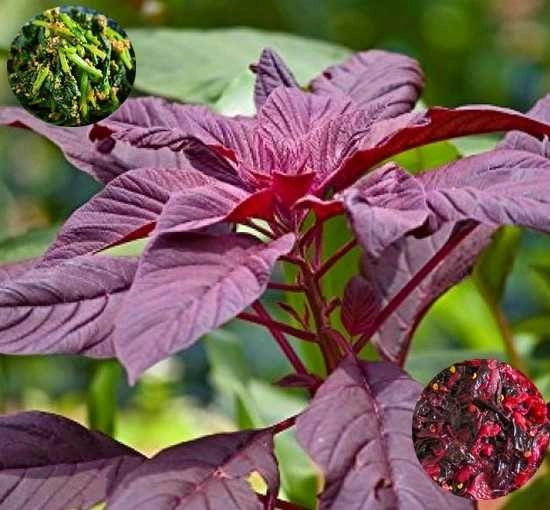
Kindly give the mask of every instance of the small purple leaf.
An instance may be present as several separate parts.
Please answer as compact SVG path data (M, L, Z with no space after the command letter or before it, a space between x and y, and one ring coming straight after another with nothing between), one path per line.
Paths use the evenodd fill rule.
M484 226L478 226L429 276L425 278L385 322L373 340L384 358L400 364L404 363L412 337L419 323L435 300L451 287L458 283L468 275L481 251L489 244L494 229ZM455 230L455 226L451 224L445 226L436 233L422 239L417 239L411 236L402 239L386 249L380 257L374 258L364 255L362 261L362 272L374 291L381 307L385 306L445 244Z
M76 353L96 357L110 357L114 355L113 337L114 323L125 295L132 282L137 264L135 259L118 258L97 255L79 257L65 261L51 268L30 269L18 277L0 282L0 353L6 354L65 353Z
M232 510L263 510L263 506L252 489L247 479L254 472L258 472L266 482L271 492L276 495L279 488L279 471L273 451L273 431L265 429L213 435L171 447L161 452L130 474L119 487L109 502L109 510L209 510L217 509Z
M429 212L426 202L426 194L420 181L393 163L388 163L379 169L367 175L343 193L344 203L350 217L353 230L360 244L366 252L373 256L379 256L385 248L405 235L423 226L429 216Z
M369 326L374 318L380 310L379 298L372 287L369 282L360 276L354 276L347 284L344 292L344 296L341 309L341 316L342 322L348 333L353 336L363 333Z
M342 93L353 100L358 107L364 110L371 110L373 106L380 107L384 110L378 118L390 118L409 111L413 108L424 86L424 79L422 71L417 61L404 55L378 50L373 50L354 54L341 64L330 67L311 83L312 92L316 94L329 95L335 95Z
M269 96L277 87L282 86L290 88L300 88L294 76L281 57L273 49L267 48L262 51L258 64L251 65L251 70L257 75L255 85L254 97L256 108L259 111Z
M188 168L188 163L184 155L174 153L168 150L157 151L145 150L139 150L126 144L115 144L112 139L101 140L96 143L90 138L95 127L75 127L69 128L53 126L38 119L21 108L9 107L1 107L0 112L0 125L8 125L21 128L29 129L47 138L57 145L64 153L67 160L77 168L88 173L101 182L106 183L129 170L143 167ZM136 100L129 98L119 110L133 109Z
M288 234L268 244L263 243L250 236L238 234L215 236L194 233L190 234L164 234L156 237L145 251L129 296L117 323L116 338L116 348L118 356L129 372L130 379L134 381L147 368L166 357L191 345L206 333L220 326L240 313L264 292L277 259L291 250L295 239L293 234Z
M47 251L39 265L41 267L50 266L66 259L93 253L132 239L146 236L153 228L171 193L181 190L188 190L215 181L192 169L183 170L143 168L129 171L113 180L101 191L80 208L67 220L53 244Z
M58 415L40 412L25 412L0 417L0 505L2 509L25 510L58 510L63 509L86 510L109 497L123 478L142 464L144 457L137 452L98 432L88 430L75 422Z
M324 489L320 496L319 510L382 510L390 508L394 510L474 510L474 503L443 491L427 476L417 459L412 442L412 416L415 403L422 390L421 385L410 378L392 363L370 363L347 357L319 388L311 404L297 420L297 439L326 475Z

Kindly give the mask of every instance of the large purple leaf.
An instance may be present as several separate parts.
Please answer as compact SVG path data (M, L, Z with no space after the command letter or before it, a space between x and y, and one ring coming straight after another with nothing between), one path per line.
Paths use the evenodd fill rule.
M423 187L426 201L430 211L430 224L431 228L450 222L459 222L465 220L473 220L489 226L517 225L545 231L550 231L550 160L529 152L509 150L497 150L465 158L447 165L437 170L419 175L417 179Z
M458 283L470 273L477 257L489 243L494 229L486 226L478 226L414 290L385 322L373 340L376 344L383 357L400 364L404 363L414 331L434 301L451 287ZM374 291L379 308L385 306L445 244L455 230L455 226L450 223L428 238L418 239L411 236L402 239L386 249L380 257L375 258L364 255L362 262L362 273Z
M97 255L79 257L65 261L51 268L30 269L17 277L0 282L0 354L75 353L96 357L114 357L113 334L115 318L121 307L124 296L132 283L137 263L135 259L118 258Z
M129 171L110 182L107 186L84 205L72 214L61 230L57 238L44 256L39 266L50 266L66 259L93 253L113 245L139 237L143 237L152 230L165 204L172 193L182 190L190 190L202 185L216 181L192 169L181 170L171 169L143 168Z
M269 96L277 87L282 86L293 88L300 88L294 76L281 57L271 48L267 48L263 50L258 63L251 66L251 70L257 74L255 85L254 98L257 111L259 111Z
M335 95L342 93L353 100L358 107L369 110L375 105L384 108L379 118L390 118L409 111L413 108L423 88L424 80L422 71L417 61L404 55L378 50L372 50L355 54L341 64L330 67L311 83L312 92L316 94Z
M126 475L140 466L144 459L142 455L98 432L90 431L78 424L61 416L40 412L25 412L0 417L0 508L7 510L87 510L94 505L107 499Z
M235 234L220 236L193 233L189 234L164 234L156 237L145 251L133 286L117 323L116 336L116 348L118 356L127 369L131 380L135 381L141 372L158 361L180 350L190 346L204 334L220 326L237 315L261 295L267 286L273 267L278 258L292 250L295 236L288 234L268 244L262 243L251 236Z
M110 501L109 510L212 510L216 509L231 510L263 510L263 506L252 489L247 479L252 472L258 472L266 482L271 492L276 495L279 487L279 474L276 460L273 453L273 431L265 429L214 435L172 447L161 452L130 474L119 487Z
M7 281L16 279L21 276L35 265L37 261L34 258L29 260L20 261L4 263L0 263L0 284L1 284Z
M507 149L512 149L526 151L541 155L542 157L550 158L550 146L547 135L542 141L528 134L516 131L510 133L498 144L498 148ZM550 124L550 94L539 100L527 114L531 118Z
M341 190L353 183L370 168L388 158L405 150L445 139L475 134L499 131L521 130L539 139L550 135L550 124L529 117L512 110L481 105L479 106L467 106L455 109L435 107L423 112L415 112L372 124L363 129L358 129L353 138L354 150L349 150L338 169L329 174L318 187L323 190L329 185Z
M189 166L184 154L174 153L166 149L157 151L151 150L139 150L129 145L117 143L111 139L105 139L94 142L94 137L90 138L94 129L90 127L75 127L71 128L59 127L43 122L21 108L11 107L1 107L0 112L0 125L8 125L21 128L29 129L47 138L57 145L64 153L68 161L76 167L88 173L101 182L106 183L129 170L144 167L184 168ZM134 108L135 100L130 98L122 105L121 110Z
M410 232L422 226L427 220L429 216L429 211L426 200L426 194L419 180L393 163L389 163L363 178L343 194L344 203L350 217L353 230L360 244L367 253L372 256L378 256L391 244Z
M325 486L320 498L319 510L442 510L474 510L474 503L443 491L426 475L415 454L411 436L412 416L415 404L422 390L421 385L410 378L392 363L370 363L348 358L337 368L319 388L310 406L297 420L297 439L325 474Z

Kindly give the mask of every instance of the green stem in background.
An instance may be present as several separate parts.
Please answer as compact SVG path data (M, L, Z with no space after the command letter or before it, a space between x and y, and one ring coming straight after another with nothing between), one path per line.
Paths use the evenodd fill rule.
M5 356L0 355L0 380L2 384L0 387L0 414L6 413L7 407L7 392L3 388L7 388L7 381L8 377L7 370L7 360Z
M476 279L476 284L479 291L497 325L502 338L507 357L511 365L525 374L529 376L529 370L523 358L516 348L513 333L509 323L500 305L489 289Z
M112 437L114 437L117 407L117 391L121 380L122 372L120 365L116 360L92 361L92 373L87 398L88 424L91 429L100 431Z

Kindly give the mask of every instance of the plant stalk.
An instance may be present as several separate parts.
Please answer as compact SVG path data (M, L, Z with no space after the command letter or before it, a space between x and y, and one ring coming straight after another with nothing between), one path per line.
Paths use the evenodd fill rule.
M272 327L277 329L282 332L302 340L310 342L317 342L317 338L315 334L309 331L302 330L293 327L282 322L276 321L269 317L269 318L245 312L241 312L237 317L239 319L267 327L268 329Z

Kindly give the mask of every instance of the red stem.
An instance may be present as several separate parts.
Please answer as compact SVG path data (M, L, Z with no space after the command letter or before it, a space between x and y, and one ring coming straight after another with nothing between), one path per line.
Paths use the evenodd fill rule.
M245 312L241 312L236 318L267 327L268 329L273 328L302 340L310 342L317 342L316 335L310 331L301 330L281 322L273 320L271 317L266 318L266 317Z
M309 509L300 505L278 499L275 499L275 508L281 510L309 510ZM270 496L267 495L257 494L258 499L265 505L268 503Z
M298 374L308 374L308 371L290 344L281 330L275 324L269 315L267 311L259 301L256 301L251 307L256 311L260 318L266 321L266 324L270 332L279 345L285 355Z
M475 229L477 225L472 225L466 227L452 235L442 247L439 251L434 254L415 275L388 303L379 313L372 322L370 328L358 340L354 346L354 350L357 354L363 349L371 337L381 326L395 311L402 303L416 288L453 250Z
M300 285L287 284L275 282L271 282L268 284L268 288L274 290L280 290L288 292L302 292L304 291L304 287Z
M336 263L357 245L357 240L354 238L346 243L342 246L331 256L326 260L320 268L316 271L315 276L317 280L321 279Z
M274 425L272 428L274 434L277 434L286 430L294 426L298 415L294 415Z

